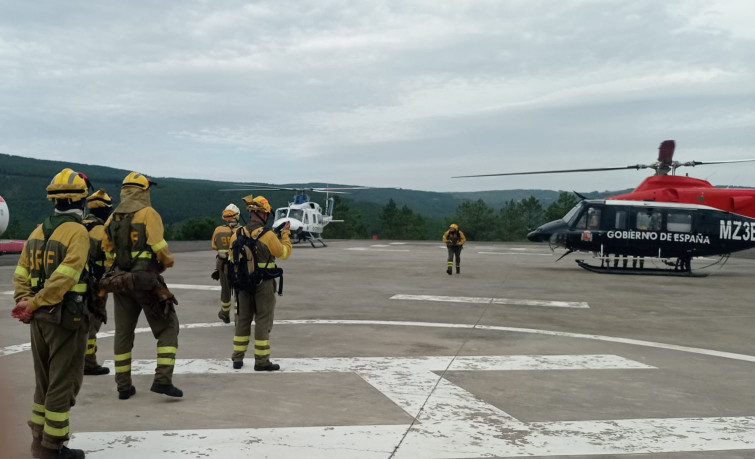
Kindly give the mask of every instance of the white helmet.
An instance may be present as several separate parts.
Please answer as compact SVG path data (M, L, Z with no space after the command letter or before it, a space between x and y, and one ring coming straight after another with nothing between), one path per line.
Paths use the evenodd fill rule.
M228 220L233 219L238 220L240 212L239 208L234 204L230 203L224 210L222 214L223 218L223 219Z

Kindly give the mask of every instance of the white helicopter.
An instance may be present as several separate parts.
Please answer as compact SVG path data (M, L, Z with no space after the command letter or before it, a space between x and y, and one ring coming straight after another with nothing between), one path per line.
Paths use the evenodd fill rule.
M351 190L370 189L366 187L329 187L307 188L275 187L261 185L250 188L228 189L220 191L246 191L263 190L282 191L287 190L295 192L294 200L289 202L287 207L276 208L274 215L273 228L277 230L286 223L290 222L291 237L292 243L296 244L303 241L307 241L316 249L315 241L319 242L323 248L328 246L321 237L324 227L330 223L344 221L333 219L334 198L327 198L327 194L343 194L345 190ZM307 192L326 193L326 210L323 214L322 208L318 203L311 201Z

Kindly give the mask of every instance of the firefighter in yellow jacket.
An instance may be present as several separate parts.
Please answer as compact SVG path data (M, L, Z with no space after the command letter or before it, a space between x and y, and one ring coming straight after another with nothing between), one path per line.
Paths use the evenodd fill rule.
M101 188L86 199L89 216L82 222L89 232L90 246L88 266L89 275L97 280L101 279L105 272L105 254L102 248L102 241L104 234L104 224L112 212L112 198ZM96 336L103 322L95 317L90 317L90 322L84 369L84 375L102 375L109 374L109 368L101 366L97 361L97 340ZM107 300L107 295L103 299L103 307Z
M276 280L283 272L275 263L276 258L286 259L290 256L292 249L290 238L289 222L282 227L280 241L274 232L263 228L271 213L271 207L267 199L262 196L254 197L250 195L243 198L250 215L250 223L232 234L230 255L233 265L231 269L237 303L235 318L235 332L232 357L233 368L240 369L251 338L251 322L255 321L254 342L255 371L279 371L280 365L270 362L270 344L269 337L273 324L276 299ZM253 273L263 277L257 282ZM247 285L240 287L239 283Z
M442 240L447 246L448 253L447 268L447 274L452 276L452 270L454 263L454 259L455 257L456 269L456 273L460 274L460 255L463 248L463 244L466 242L466 238L463 232L459 230L458 224L451 224L448 229L443 235Z
M217 316L225 323L230 323L231 293L231 288L229 283L228 258L228 251L230 247L230 240L234 230L238 227L240 212L239 208L235 204L230 204L222 211L222 218L227 222L217 227L214 231L212 238L212 248L217 251L216 260L216 268L211 275L212 279L220 281L221 287L221 308Z
M69 449L63 444L69 439L69 415L82 383L84 359L89 319L86 305L87 279L86 267L89 248L89 237L82 221L89 183L85 176L67 168L58 173L47 188L47 198L55 203L55 212L31 233L20 256L14 275L14 298L17 303L11 315L30 325L32 353L36 383L31 417L28 423L32 431L32 455L36 458L76 459L85 457L83 450Z
M134 274L139 273L158 282L164 282L159 274L175 263L164 237L164 229L161 217L151 206L150 188L154 183L141 173L131 172L124 178L121 189L120 203L106 223L102 246L108 258L108 264L116 263L117 272ZM178 343L179 323L174 307L164 311L149 292L138 286L134 288L114 291L114 316L115 322L114 355L115 377L119 400L128 399L136 393L131 377L132 351L137 323L142 309L157 342L157 365L151 391L174 397L183 397L183 392L172 384L172 379Z

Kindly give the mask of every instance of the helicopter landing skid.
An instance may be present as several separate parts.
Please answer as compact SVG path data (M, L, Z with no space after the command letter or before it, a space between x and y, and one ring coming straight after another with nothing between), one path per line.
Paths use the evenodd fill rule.
M576 262L580 267L591 272L606 274L620 274L643 275L673 276L680 277L707 277L710 273L705 273L693 272L688 270L635 267L623 267L619 266L611 267L602 267L590 265L583 260L576 260Z
M319 248L315 245L314 241L316 240L323 245L321 246L323 247L327 247L327 244L321 239L309 238L308 240L314 249L315 248Z

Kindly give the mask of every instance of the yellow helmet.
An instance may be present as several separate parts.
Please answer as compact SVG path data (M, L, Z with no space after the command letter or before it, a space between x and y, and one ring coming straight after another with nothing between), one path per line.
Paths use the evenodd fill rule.
M51 182L46 188L48 200L70 199L72 201L78 201L87 197L89 183L87 178L84 174L76 172L69 168L65 168L61 172L54 176Z
M238 220L240 212L239 208L234 204L230 204L223 210L222 214L222 218L225 220L229 220L234 219Z
M87 207L90 209L106 207L112 207L112 200L110 196L106 193L104 189L100 189L94 193L87 198Z
M449 226L449 230L450 229L458 230L459 228L457 224L453 223Z
M132 186L140 188L145 190L149 189L151 185L156 185L156 182L151 181L149 178L142 174L137 172L130 172L124 179L122 183L122 187Z
M270 213L272 209L268 201L265 197L261 196L254 197L251 195L246 196L242 198L242 199L246 205L248 211L252 212L259 211L263 211L267 213Z

